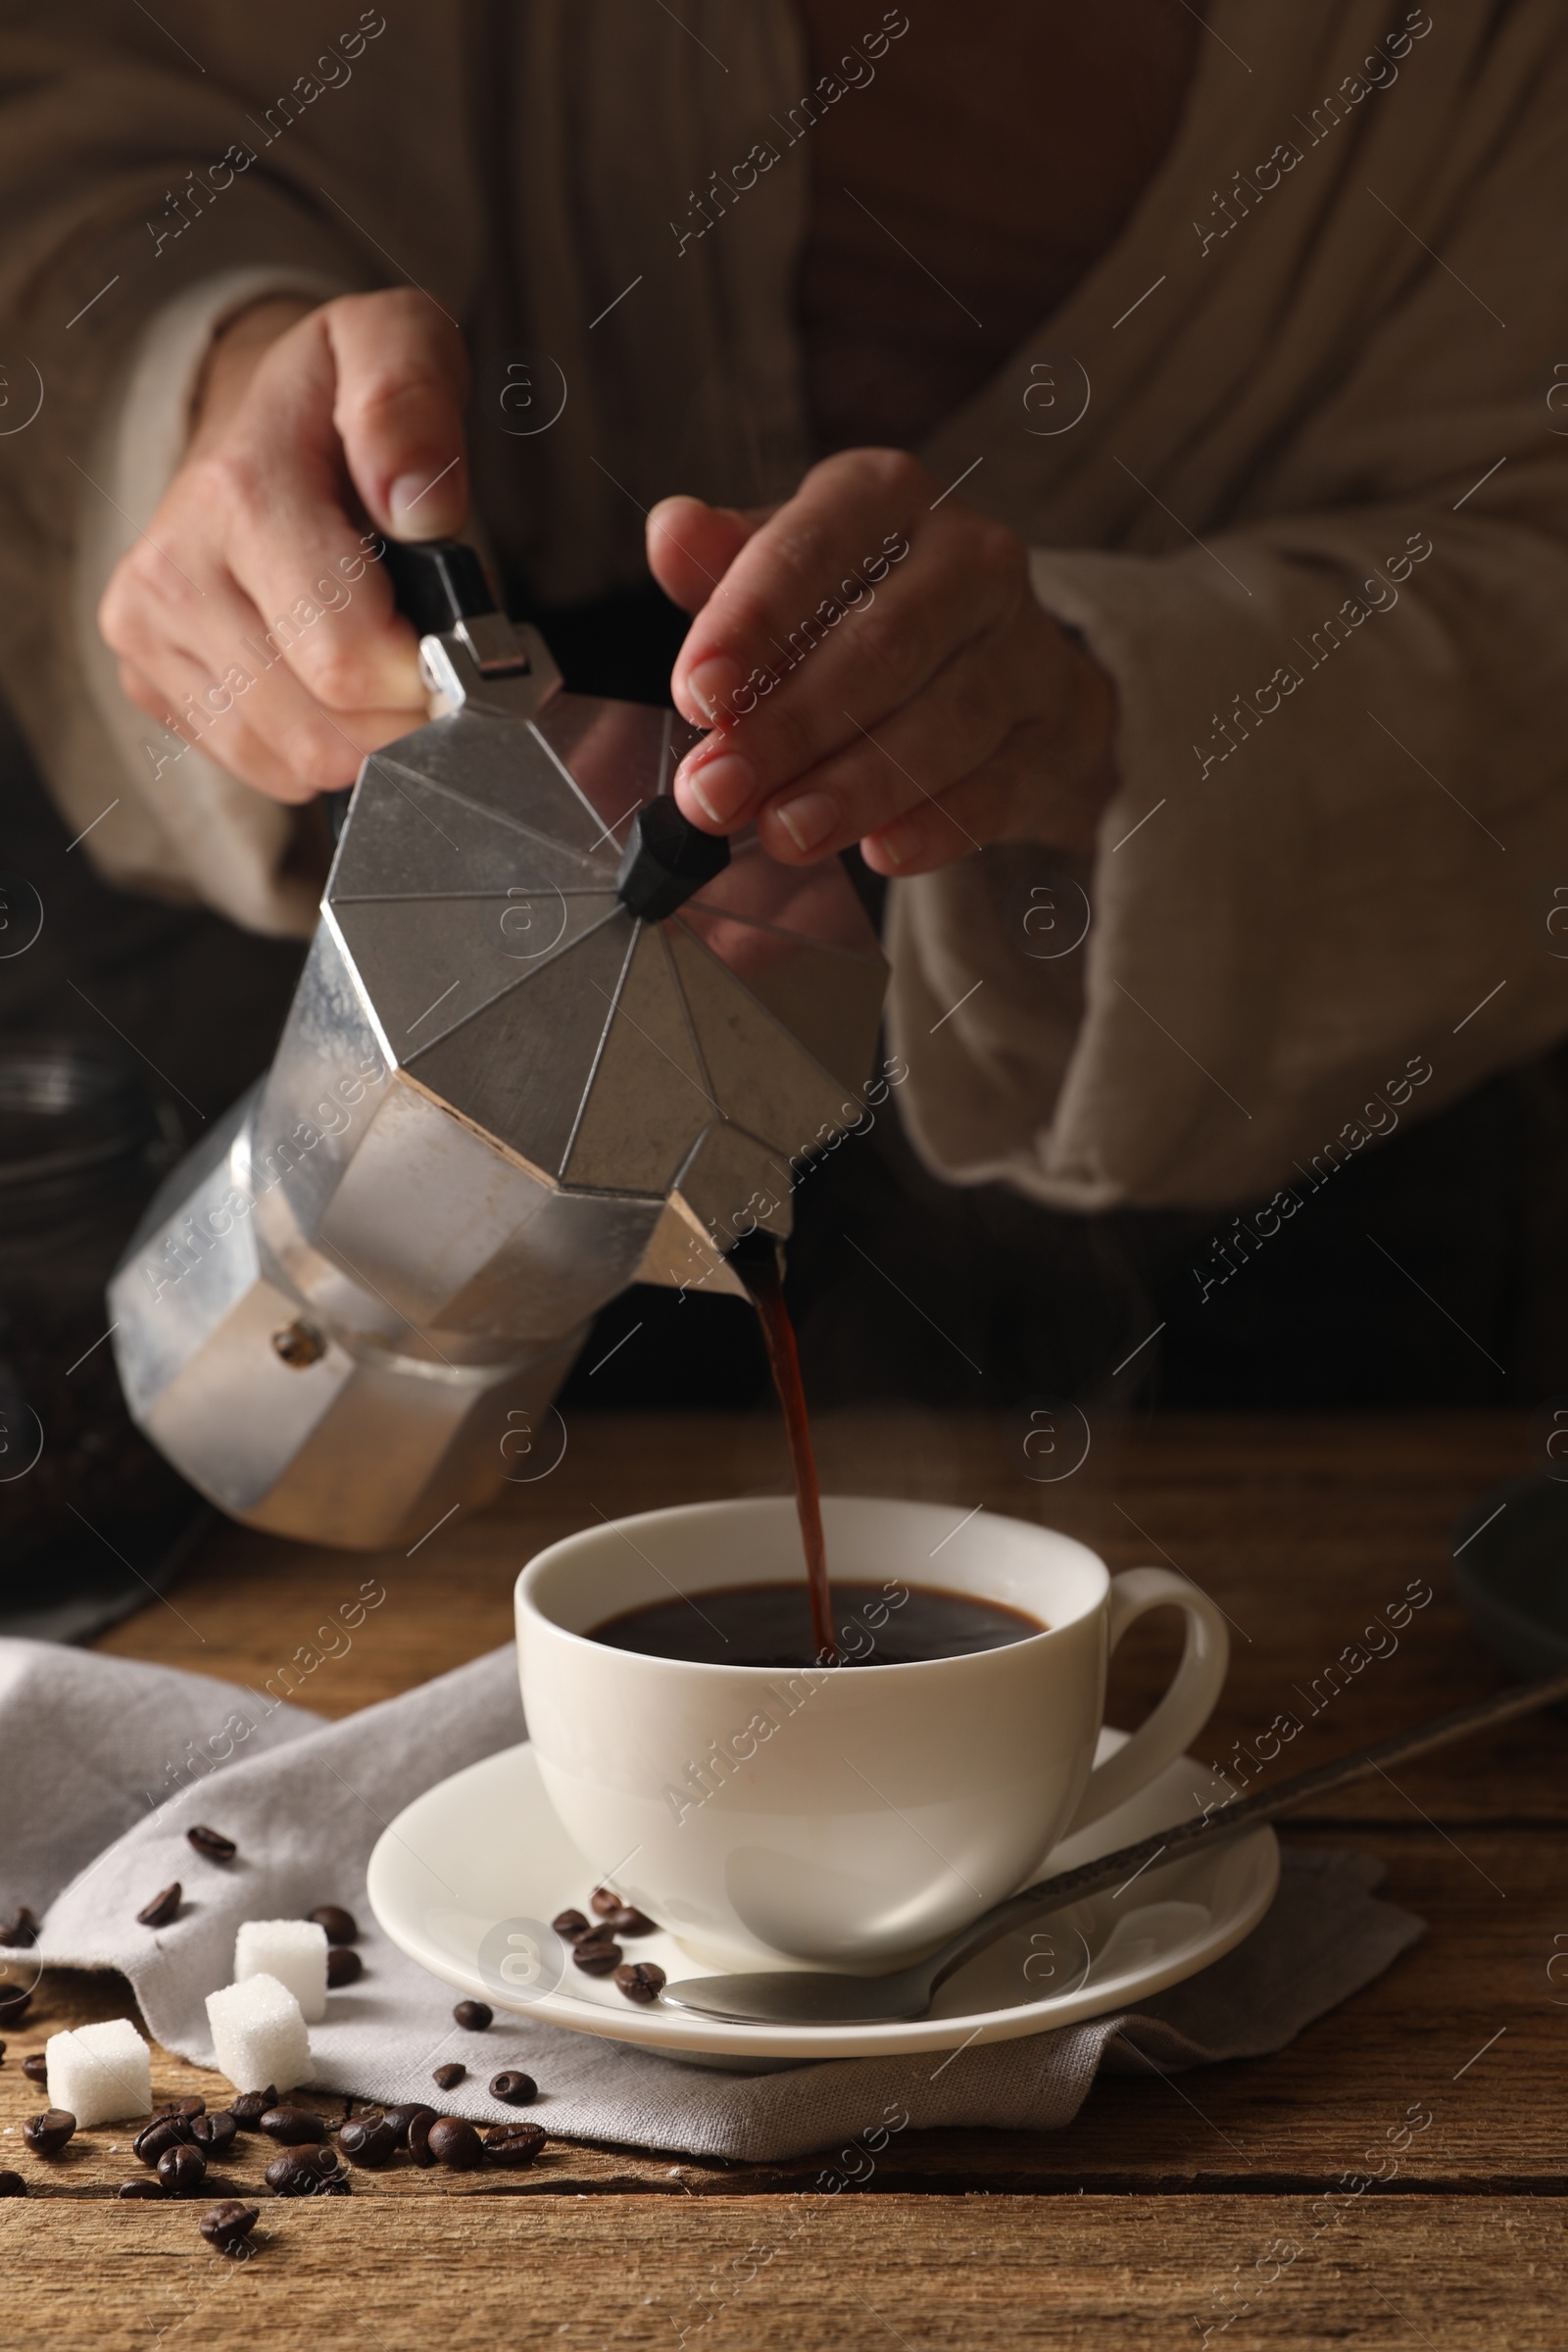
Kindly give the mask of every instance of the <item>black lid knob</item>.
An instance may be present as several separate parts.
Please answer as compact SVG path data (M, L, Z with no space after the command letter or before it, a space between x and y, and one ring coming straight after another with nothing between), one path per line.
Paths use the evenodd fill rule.
M662 795L644 805L633 820L628 841L617 874L615 889L630 913L648 920L661 920L676 911L684 903L727 866L731 855L728 838L704 833L683 815L672 797Z

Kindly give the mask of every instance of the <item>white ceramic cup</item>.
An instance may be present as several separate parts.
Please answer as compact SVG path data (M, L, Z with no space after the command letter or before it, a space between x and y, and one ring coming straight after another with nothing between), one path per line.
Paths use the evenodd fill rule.
M608 1619L633 1608L723 1588L805 1579L798 1524L791 1498L726 1500L655 1512L588 1528L541 1551L516 1582L516 1625L523 1704L545 1789L593 1881L603 1880L657 1918L695 1955L728 1967L798 1965L881 1972L925 1952L1030 1879L1054 1843L1126 1800L1185 1750L1209 1716L1227 1673L1225 1618L1198 1588L1162 1567L1112 1574L1074 1539L990 1512L894 1499L823 1498L829 1567L847 1584L938 1587L1021 1608L1049 1630L988 1652L903 1664L782 1669L691 1662L628 1652L586 1638ZM1109 1654L1134 1619L1166 1604L1185 1614L1186 1648L1165 1696L1120 1750L1093 1769Z

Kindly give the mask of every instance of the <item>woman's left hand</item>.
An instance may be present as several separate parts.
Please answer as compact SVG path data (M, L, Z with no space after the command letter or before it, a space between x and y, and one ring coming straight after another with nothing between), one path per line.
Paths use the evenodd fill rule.
M940 869L995 840L1036 840L1065 852L1088 852L1114 785L1115 690L1092 658L1034 600L1024 543L1012 532L956 502L915 459L895 450L845 451L814 466L785 506L748 515L686 497L664 499L648 517L649 564L666 594L696 615L672 674L673 701L686 718L712 730L680 766L674 786L681 808L704 831L730 833L755 820L767 852L787 865L810 864L858 841L874 870L899 877Z

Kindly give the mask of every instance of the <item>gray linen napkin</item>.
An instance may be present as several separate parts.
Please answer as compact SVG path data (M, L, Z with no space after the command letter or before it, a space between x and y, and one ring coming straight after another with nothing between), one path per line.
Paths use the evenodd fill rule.
M235 1928L243 1918L299 1916L326 1900L347 1905L360 1919L367 1976L331 1998L329 2023L311 2028L317 2086L385 2102L429 2096L431 2067L461 2056L476 2078L440 2099L443 2110L489 2123L508 2115L483 2088L491 2073L514 2066L534 2074L543 2093L528 2115L554 2133L751 2161L790 2157L867 2132L899 2105L912 2126L1059 2127L1073 2119L1100 2065L1149 2072L1271 2052L1379 1974L1424 1931L1418 1918L1375 1897L1381 1866L1352 1852L1288 1852L1277 1901L1249 1938L1202 1974L1139 2007L1035 2036L941 2054L827 2061L758 2077L706 2069L501 2013L480 2045L452 2022L453 1990L404 1956L376 1929L364 1892L367 1859L384 1824L424 1788L524 1736L513 1649L499 1650L398 1698L330 1724L208 1679L16 1641L0 1642L0 1912L47 1902L39 1952L51 1963L123 1971L155 2037L201 2066L214 2063L203 1997L229 1979ZM183 1882L191 1904L171 1929L148 1931L134 1915L172 1879ZM230 1865L203 1863L183 1833L213 1819L241 1848ZM184 1786L170 1768L213 1750L213 1770Z

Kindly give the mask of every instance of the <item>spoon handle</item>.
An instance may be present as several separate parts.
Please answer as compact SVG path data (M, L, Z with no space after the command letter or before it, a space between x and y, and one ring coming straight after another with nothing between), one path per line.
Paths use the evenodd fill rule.
M1120 1888L1155 1861L1175 1857L1219 1839L1230 1839L1361 1779L1568 1697L1568 1671L1499 1691L1493 1696L1396 1735L1372 1746L1291 1776L1268 1788L1230 1800L1181 1824L1030 1886L992 1907L926 1963L932 1991L963 1963L1000 1936L1050 1912L1109 1888Z

